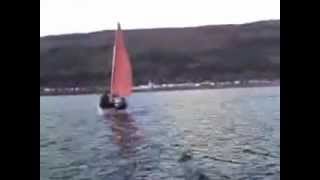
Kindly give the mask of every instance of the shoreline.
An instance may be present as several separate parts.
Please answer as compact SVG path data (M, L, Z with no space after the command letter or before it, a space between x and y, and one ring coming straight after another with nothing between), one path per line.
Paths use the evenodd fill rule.
M143 92L148 92L169 91L175 91L179 90L180 91L185 90L189 90L210 89L220 89L237 88L241 88L262 87L275 87L280 86L280 82L269 82L271 83L251 84L240 84L236 85L232 84L224 85L217 85L213 86L207 85L194 86L182 87L161 87L151 88L139 89L135 89L132 91L136 93ZM104 88L79 88L79 90L65 90L69 88L57 88L52 91L48 92L44 91L40 91L40 96L58 96L79 95L98 94L102 94L104 92Z

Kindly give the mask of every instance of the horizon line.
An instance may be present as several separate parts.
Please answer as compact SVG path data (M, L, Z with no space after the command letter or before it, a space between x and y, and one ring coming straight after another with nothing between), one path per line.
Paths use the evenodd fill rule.
M143 30L162 29L174 29L191 28L195 28L208 26L212 26L231 25L242 25L255 23L269 21L280 21L280 17L279 19L270 19L251 21L239 23L231 23L211 24L199 25L181 26L177 26L165 27L167 26L162 27L158 27L142 28L126 28L122 30ZM91 31L83 32L65 33L55 34L51 34L40 36L40 38L44 38L51 37L60 36L77 35L88 34L101 32L106 31L114 31L116 28L112 29L104 29Z

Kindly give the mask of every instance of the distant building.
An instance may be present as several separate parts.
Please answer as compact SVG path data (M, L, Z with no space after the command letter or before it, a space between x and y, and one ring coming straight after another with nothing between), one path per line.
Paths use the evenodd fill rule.
M49 88L44 88L43 91L46 92L51 92L53 90Z
M241 83L239 82L241 81L238 80L234 81L235 86L236 85L239 85Z
M161 87L167 87L167 84L161 84Z
M174 87L174 84L168 84L167 87Z
M148 83L148 88L153 89L154 87L154 85L152 81L150 79Z

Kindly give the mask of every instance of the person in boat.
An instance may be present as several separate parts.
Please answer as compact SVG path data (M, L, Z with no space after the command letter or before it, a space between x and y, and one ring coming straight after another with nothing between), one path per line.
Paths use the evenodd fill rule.
M114 108L114 103L112 101L112 97L111 99L110 93L107 92L105 93L101 96L100 103L100 107L104 109L113 108Z
M114 107L119 110L122 110L127 108L127 104L125 98L123 97L115 96L113 97L114 103Z

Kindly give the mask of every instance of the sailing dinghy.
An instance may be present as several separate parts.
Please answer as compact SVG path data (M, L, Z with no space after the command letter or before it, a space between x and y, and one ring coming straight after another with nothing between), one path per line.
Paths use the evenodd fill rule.
M102 110L109 109L123 110L127 108L127 103L125 98L132 94L132 85L133 87L132 78L132 69L128 52L125 45L124 36L119 23L117 29L115 33L115 38L113 50L112 69L111 79L110 86L110 91L104 93L101 97L100 101L99 106Z

